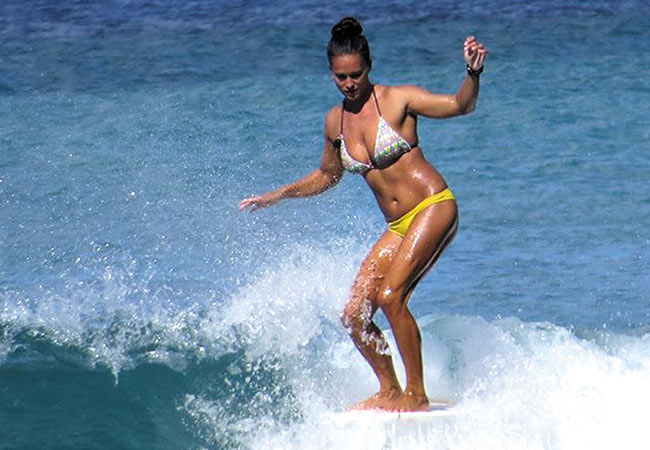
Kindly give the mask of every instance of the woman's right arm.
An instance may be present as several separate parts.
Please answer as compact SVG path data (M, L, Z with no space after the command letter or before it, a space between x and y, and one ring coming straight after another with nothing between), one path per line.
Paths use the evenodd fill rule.
M325 141L320 166L308 175L296 181L259 196L255 196L247 198L241 201L239 205L239 210L242 211L247 209L254 210L264 207L268 207L286 198L297 198L317 195L329 189L338 183L343 174L343 168L338 152L334 146L332 138L334 129L330 126L333 121L331 112L326 118L325 129Z

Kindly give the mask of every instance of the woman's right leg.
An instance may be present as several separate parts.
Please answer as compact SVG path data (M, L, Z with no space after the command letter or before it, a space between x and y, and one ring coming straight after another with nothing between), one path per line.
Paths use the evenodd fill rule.
M392 263L394 256L401 241L400 237L391 232L385 232L375 244L363 262L353 285L351 297L345 307L342 318L343 323L353 340L357 348L375 372L380 384L379 392L366 400L354 406L355 409L364 409L381 408L384 403L401 395L402 391L396 375L387 341L381 331L372 320L378 306L376 300L379 290Z

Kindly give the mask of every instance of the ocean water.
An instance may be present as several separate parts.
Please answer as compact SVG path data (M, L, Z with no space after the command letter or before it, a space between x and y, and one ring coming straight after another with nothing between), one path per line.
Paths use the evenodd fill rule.
M318 2L123 0L101 1L3 0L0 13L0 449L644 449L650 446L644 410L650 401L650 213L649 169L650 55L645 49L650 10L646 0L542 1L503 0ZM431 397L456 401L455 416L424 424L386 425L370 421L342 426L331 415L375 392L376 381L340 326L338 317L359 263L386 225L361 177L346 175L338 186L319 197L290 201L250 214L237 211L239 201L305 175L319 164L324 113L341 99L328 74L325 49L332 24L349 13L362 19L374 55L373 82L388 84L416 84L437 92L455 92L463 78L462 40L471 33L486 43L490 52L475 113L457 119L420 121L420 139L426 156L443 173L459 200L461 231L436 268L418 285L410 304L423 333L426 387Z

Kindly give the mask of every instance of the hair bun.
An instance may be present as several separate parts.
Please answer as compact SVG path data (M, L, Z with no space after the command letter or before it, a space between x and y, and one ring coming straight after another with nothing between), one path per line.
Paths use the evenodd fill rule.
M369 45L366 38L363 34L363 28L357 19L353 17L345 17L332 27L331 32L332 36L327 47L327 54L330 67L332 66L333 58L337 56L356 54L361 56L369 69L372 65Z
M351 17L346 17L334 26L331 31L332 38L339 41L347 39L351 39L356 37L362 35L363 29L361 25L355 18Z

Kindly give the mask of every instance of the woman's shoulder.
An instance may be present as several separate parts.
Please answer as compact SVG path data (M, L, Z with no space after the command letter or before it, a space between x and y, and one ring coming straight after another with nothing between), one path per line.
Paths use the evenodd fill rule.
M325 118L325 122L326 126L334 124L340 123L340 119L342 111L342 103L339 103L330 108L330 109L326 114Z
M340 132L340 128L342 109L342 103L339 103L331 108L326 114L325 119L325 131L328 136L333 136L332 139L334 139Z
M415 85L375 85L378 95L385 97L388 99L392 99L407 98L412 95L419 92L424 90L420 87Z
M340 116L342 108L342 102L340 103L335 104L337 105L332 106L326 114L326 119L327 119Z
M376 86L376 90L379 102L384 105L384 110L387 114L390 110L403 112L408 110L410 105L413 101L413 99L423 94L423 90L417 86L411 85L382 85L380 86Z

